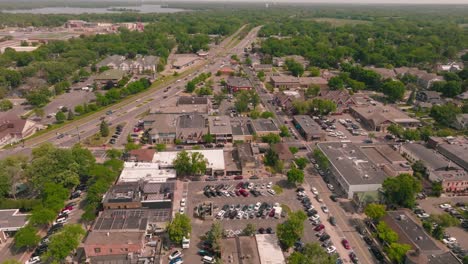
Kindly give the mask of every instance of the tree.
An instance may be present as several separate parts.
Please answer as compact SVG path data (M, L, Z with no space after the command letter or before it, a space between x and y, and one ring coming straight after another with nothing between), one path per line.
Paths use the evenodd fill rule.
M51 262L58 263L63 261L73 250L77 249L83 237L86 233L80 224L66 224L60 232L52 236L51 236L47 251L44 255L44 258Z
M304 179L304 172L301 170L296 168L292 168L287 172L287 176L288 182L293 183L303 183Z
M17 249L25 248L29 249L37 245L40 240L40 236L37 234L38 230L32 226L30 225L26 225L17 231L14 237L14 244Z
M421 181L408 174L401 174L396 177L391 177L385 179L382 185L383 192L385 197L390 204L394 204L409 208L413 208L415 203L415 199L416 193L419 193L422 189Z
M275 115L271 112L267 111L261 113L261 118L267 119L269 118L273 118L274 116Z
M260 71L257 73L257 77L262 81L266 80L265 79L265 75L264 71Z
M386 82L385 82L382 87L383 92L391 102L399 101L402 100L405 93L405 85L400 81L391 80Z
M376 227L377 231L377 237L383 241L390 244L391 243L397 242L399 238L398 234L389 227L385 222L381 221L380 221Z
M443 239L444 233L444 227L440 226L436 226L432 231L431 233L433 237L439 240Z
M308 159L304 157L299 157L295 159L294 162L298 168L302 170L306 167L308 163Z
M390 245L385 248L387 255L390 259L396 263L403 263L406 254L411 248L411 246L407 244L391 243L390 244Z
M290 135L288 127L284 125L281 125L280 128L280 137L290 137Z
M319 243L308 243L304 245L301 251L294 251L290 256L287 263L292 264L308 264L312 263L323 264L332 264L336 263L336 258L332 255L327 254L327 252L321 247Z
M299 63L292 59L288 59L285 61L285 65L287 68L291 73L293 75L297 77L299 77L303 75L304 73L304 69L303 65Z
M212 248L217 255L219 255L221 251L221 242L223 231L221 224L218 222L214 222L216 223L213 223L210 229L207 233L206 237L208 242L212 245Z
M105 120L102 120L100 124L100 133L102 137L108 137L110 133L109 128L109 126Z
M441 182L432 182L431 188L432 192L432 195L436 197L440 197L443 191L443 187Z
M447 103L443 105L435 105L431 108L430 115L432 117L441 125L448 127L452 125L455 121L456 120L456 116L461 113L461 109L459 107L452 103Z
M0 111L5 111L9 110L13 108L13 104L10 100L6 99L2 100L0 100Z
M202 140L206 143L213 143L214 141L214 137L213 135L208 133L209 134L205 134L202 136Z
M244 229L243 232L244 235L248 236L252 236L256 234L257 230L255 225L256 224L248 223Z
M193 152L189 153L185 150L178 153L176 159L174 159L173 164L178 176L184 176L200 174L206 172L207 161L203 155L199 152Z
M456 226L460 224L460 221L456 218L446 213L442 213L444 214L431 215L431 219L435 222L440 226L446 228L444 227L449 227Z
M397 124L390 124L392 125L388 126L387 131L391 133L393 135L397 137L402 137L404 130L405 129L401 126Z
M29 220L32 225L47 225L53 221L56 217L56 213L54 210L42 207L38 207L34 209L33 210L29 216Z
M55 116L56 118L57 123L61 123L65 121L66 120L66 116L65 115L62 111L58 111Z
M169 238L171 241L177 244L181 244L183 237L188 237L188 236L191 232L191 223L190 219L187 215L183 214L177 213L171 223L168 224L167 230Z
M344 83L342 79L338 76L333 76L335 77L331 77L328 82L328 87L329 85L330 89L335 90L343 89L344 87Z
M377 221L381 219L386 213L386 209L384 205L373 203L367 205L364 211L367 217L371 218L372 220Z
M74 117L74 112L70 109L69 108L68 115L67 119L69 120L73 120L75 116Z
M186 86L186 92L191 93L195 90L196 86L196 85L193 81L189 81Z
M306 99L310 99L317 96L320 92L320 87L318 85L312 84L305 90L304 95Z
M287 220L283 223L277 225L277 235L280 242L283 246L287 249L293 246L295 242L299 240L302 237L304 229L304 221L307 217L304 212L300 211L295 211L297 212L290 213Z
M309 67L308 71L310 72L310 76L312 77L316 77L320 76L320 68L316 67Z
M23 263L15 259L9 259L4 261L3 260L2 264L21 264Z
M262 136L262 142L266 143L271 144L279 143L281 141L281 137L278 135L273 133L269 133L269 134Z
M293 147L289 147L290 152L294 155L295 154L299 152L299 149L297 147L291 146Z
M314 149L313 154L313 156L315 160L319 166L322 170L328 170L330 166L330 163L328 159L323 153L320 149L316 148L318 149Z
M160 152L166 150L166 144L158 143L155 147L158 152Z

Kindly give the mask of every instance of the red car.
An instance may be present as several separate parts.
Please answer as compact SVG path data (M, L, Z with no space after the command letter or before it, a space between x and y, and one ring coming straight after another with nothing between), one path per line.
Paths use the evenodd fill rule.
M235 175L234 180L242 180L243 178L243 176L239 175L237 176L236 177Z
M240 196L241 195L239 191L240 190L235 190L235 192L236 196Z
M73 206L67 206L63 209L61 210L63 211L67 210L72 211L73 210Z
M345 249L350 249L351 248L349 243L348 240L344 239L342 241L342 245L343 245Z
M241 189L242 188L244 183L243 182L239 182L236 187L237 189Z
M314 228L315 231L320 231L324 229L326 227L322 224L319 225Z
M274 208L270 211L269 216L270 217L274 217L275 215L275 209Z
M249 196L249 192L245 191L247 190L241 189L238 191L240 192L242 196L247 197Z

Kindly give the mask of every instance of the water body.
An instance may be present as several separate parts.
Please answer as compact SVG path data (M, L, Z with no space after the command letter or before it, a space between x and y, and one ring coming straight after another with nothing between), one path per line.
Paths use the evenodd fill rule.
M0 12L11 13L19 13L42 14L76 14L93 13L97 14L114 13L121 13L125 11L113 10L109 9L125 9L138 10L138 13L172 13L184 11L188 11L187 10L172 8L162 8L161 5L142 5L140 6L119 6L104 8L91 8L69 7L49 7L43 8L25 9L3 10Z

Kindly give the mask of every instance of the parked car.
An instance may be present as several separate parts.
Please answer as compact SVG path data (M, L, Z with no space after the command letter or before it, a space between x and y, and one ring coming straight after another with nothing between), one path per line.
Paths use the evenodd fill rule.
M40 263L41 260L39 256L34 256L36 257L33 257L26 261L25 264L33 264Z
M177 250L173 252L169 255L169 260L171 260L179 257L182 256L182 252L178 250Z
M335 246L331 246L326 249L326 250L328 254L331 254L335 252L336 251L336 247Z
M346 249L350 249L351 248L348 240L344 239L343 238L342 243L343 247Z
M322 224L319 225L314 228L314 231L320 231L324 229L326 227Z
M318 239L322 242L323 242L329 239L330 239L330 235L329 235L325 233L326 234L324 234Z

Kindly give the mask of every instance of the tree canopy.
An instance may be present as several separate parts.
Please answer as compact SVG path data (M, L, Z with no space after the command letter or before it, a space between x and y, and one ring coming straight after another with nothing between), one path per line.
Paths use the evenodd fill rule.
M382 185L383 191L385 197L389 203L409 208L413 208L415 203L415 198L416 194L422 190L422 186L420 180L408 174L401 174L396 177L390 177L385 179Z
M199 152L188 152L184 150L178 153L176 158L174 159L173 164L178 176L191 176L200 174L205 173L207 166L207 161L203 154Z
M304 221L307 217L304 212L300 211L296 211L289 214L288 219L283 223L277 225L277 235L280 242L286 249L292 247L296 241L302 237L304 230Z
M170 223L167 228L168 234L169 237L172 242L179 244L182 242L183 237L188 237L191 231L191 223L190 219L187 215L183 214L177 213L174 218Z

